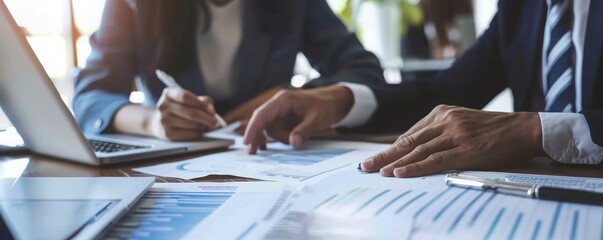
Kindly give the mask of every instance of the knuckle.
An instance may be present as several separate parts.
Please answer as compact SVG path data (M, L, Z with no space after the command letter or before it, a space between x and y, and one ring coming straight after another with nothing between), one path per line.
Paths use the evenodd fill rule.
M422 165L420 163L417 163L409 165L407 167L409 170L409 172L420 173L422 173L424 169Z
M428 156L427 160L432 161L437 165L439 165L444 164L445 160L445 156L443 154L439 153L435 153Z
M415 141L414 137L410 136L405 136L407 137L402 138L396 143L396 147L400 149L407 149L412 148L413 144L414 146Z
M440 113L445 111L447 110L449 106L444 104L440 104L438 105L434 108L432 112L436 113Z
M166 112L166 111L170 110L170 104L165 101L164 101L160 103L157 108L162 112Z
M385 152L381 152L377 154L374 158L375 162L379 163L383 163L386 162L387 156Z
M162 124L163 125L167 125L168 122L169 124L171 117L170 118L169 114L162 114L164 113L160 114L159 120Z
M163 135L164 135L166 139L173 140L175 140L176 136L176 135L173 131L169 129L165 129Z
M422 145L419 145L413 150L416 154L421 155L429 155L430 153L430 147L425 144L420 144Z
M396 142L403 141L401 140L407 137L407 135L406 134L402 134L404 135L400 135L397 139Z
M396 161L391 165L395 168L399 167L403 167L407 165L407 162L402 160L398 160Z

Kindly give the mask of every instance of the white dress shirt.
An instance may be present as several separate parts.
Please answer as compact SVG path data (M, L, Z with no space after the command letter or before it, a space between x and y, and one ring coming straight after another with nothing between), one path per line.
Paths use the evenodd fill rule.
M603 147L596 144L592 141L591 134L586 120L583 114L575 113L561 113L539 112L540 117L543 137L542 142L544 151L553 159L563 163L586 164L598 164L603 157ZM575 48L576 60L575 64L576 108L578 112L582 110L582 79L584 47L587 20L589 12L590 0L573 0L574 22L572 32L572 38ZM374 94L367 86L356 84L345 83L344 86L348 86L353 93L355 100L353 107L345 118L334 126L353 127L360 126L368 121L377 107L377 103ZM544 71L544 59L550 36L550 32L548 27L545 23L545 32L543 44L543 71ZM550 0L547 0L547 4L550 4ZM543 72L542 76L547 76Z

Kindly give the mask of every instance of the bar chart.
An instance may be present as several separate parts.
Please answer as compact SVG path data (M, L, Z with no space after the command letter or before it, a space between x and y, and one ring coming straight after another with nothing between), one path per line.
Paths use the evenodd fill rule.
M106 237L108 239L181 239L193 228L216 210L235 194L234 192L161 192L151 190L146 193L130 213L125 217L110 231Z
M402 219L412 219L412 239L599 239L603 240L603 207L530 199L482 191L442 186L437 189L416 187L382 188L358 187L336 192L326 195L312 207L311 213L329 216L339 215L350 218L371 219L375 221L399 221L403 223ZM289 231L303 229L308 223L308 217L298 212L292 212L280 220L266 236L267 239L276 239L282 236L290 236Z

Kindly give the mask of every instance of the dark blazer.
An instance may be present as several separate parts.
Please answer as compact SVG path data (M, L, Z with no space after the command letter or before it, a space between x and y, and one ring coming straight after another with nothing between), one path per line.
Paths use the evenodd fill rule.
M194 0L178 0L177 23L168 27L171 40L177 44L167 52L152 28L159 22L157 14L166 0L107 0L100 29L91 38L92 53L85 68L76 74L73 107L77 122L86 133L100 133L104 131L118 109L129 103L128 97L133 88L136 77L140 80L138 85L146 96L146 105L154 106L165 86L155 77L155 69L162 67L161 58L171 55L173 63L167 69L180 85L198 95L206 95L204 83L197 56L195 40L197 8ZM321 78L311 81L306 87L326 86L338 82L347 82L384 84L382 70L376 57L364 49L354 34L349 32L339 19L334 15L325 0L284 1L280 0L243 0L243 33L240 48L236 56L235 65L236 72L234 81L235 89L231 100L217 104L217 111L223 113L264 91L278 85L289 85L297 52L303 52L310 62L321 74Z
M546 1L540 0L501 0L496 14L488 30L477 40L476 44L460 57L449 70L443 72L436 78L403 83L395 86L370 86L376 95L379 106L368 125L364 127L363 131L404 131L427 114L438 104L448 104L481 109L495 96L507 87L511 88L514 98L514 111L543 111L544 102L540 78L543 35L547 11ZM595 144L603 146L603 57L602 51L603 41L603 1L591 1L585 38L582 86L583 113L587 121Z

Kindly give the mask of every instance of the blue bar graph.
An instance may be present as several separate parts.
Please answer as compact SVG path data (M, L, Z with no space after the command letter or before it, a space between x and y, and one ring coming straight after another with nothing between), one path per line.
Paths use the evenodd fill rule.
M237 240L240 240L245 239L245 238L253 229L257 227L258 223L256 222L254 223L247 228L238 238L237 236Z
M514 238L515 234L517 231L517 229L519 226L523 216L523 213L520 213L516 218L515 223L514 223L510 234L508 238L510 240L512 240Z
M501 208L503 209L500 209L496 216L487 233L485 237L483 238L486 240L490 239L497 225L505 211L505 208Z
M415 219L424 212L426 208L430 206L442 196L448 192L448 191L453 188L448 187L450 188L445 188L447 189L441 192L435 197L428 202L415 213L414 216Z
M388 189L376 195L370 199L362 205L355 210L352 214L353 215L357 214L359 212L371 203L385 194L390 191L392 190Z
M395 202L398 201L398 200L413 191L411 190L409 190L405 192L401 194L400 194L395 198L390 201L381 208L375 213L375 216L379 215L382 212L390 206Z
M234 192L201 192L197 193L187 192L159 192L151 190L145 194L131 212L120 221L116 226L111 229L105 238L112 239L178 239L183 237L194 227L206 218L235 194Z
M578 227L579 213L578 211L574 211L574 215L573 215L571 237L570 239L574 240L576 239L577 229Z
M399 208L398 209L395 213L398 214L403 211L403 210L414 202L422 197L428 193L424 192L415 197L409 201L407 202Z
M449 203L442 207L440 211L434 216L433 221L434 222L438 220L447 209L463 195L470 189L465 189L465 190L456 195Z
M561 211L562 203L558 202L556 208L553 218L552 223L549 229L548 239L552 239L554 235L556 228L557 223L559 219L559 216Z
M489 204L496 196L498 194L494 193L480 206L480 207L476 213L473 216L469 224L469 226L473 226L473 225L475 222L479 217L484 210Z
M325 206L328 208L341 207L343 206L342 202L344 202L347 200L349 201L352 195L353 196L359 194L361 194L368 189L364 188L354 188L354 189L345 194L340 197L334 199L334 201L327 201L328 204L322 205ZM352 200L356 199L352 197Z
M257 154L254 158L246 159L245 162L253 162L265 164L278 164L291 165L306 166L322 162L329 159L354 151L355 150L349 149L327 149L323 150L308 150L304 151L294 150L280 150L262 151Z
M326 199L315 206L314 209L318 209L319 208L325 204L329 202L338 196L338 194L336 194Z
M450 233L453 232L456 227L464 216L467 211L468 213L469 208L479 199L484 195L485 191L481 191L476 197L471 200L459 214L455 219L448 232Z
M536 223L536 224L531 237L532 240L536 240L538 236L538 235L542 222L543 221L539 220Z

